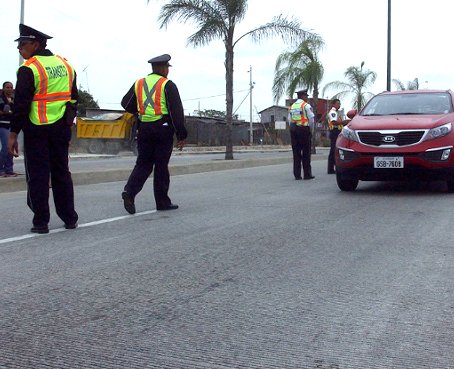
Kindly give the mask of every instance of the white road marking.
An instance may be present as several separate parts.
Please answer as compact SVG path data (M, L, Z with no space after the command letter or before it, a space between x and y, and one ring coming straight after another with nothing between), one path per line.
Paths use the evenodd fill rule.
M151 214L157 212L157 210L150 210L131 215L127 215L110 218L91 222L78 225L78 228L84 228L112 222L130 218L135 217ZM61 228L53 229L49 230L48 234L43 234L31 233L20 236L13 237L4 239L0 239L0 244L4 244L16 241L37 237L45 236L49 234L60 233L66 231L75 231L73 230L68 230L63 227Z

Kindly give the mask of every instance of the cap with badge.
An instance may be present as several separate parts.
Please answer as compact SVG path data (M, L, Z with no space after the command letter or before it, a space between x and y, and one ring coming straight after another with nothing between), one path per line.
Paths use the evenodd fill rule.
M297 96L299 96L303 95L308 96L308 92L307 89L302 90L296 91Z
M171 66L169 63L171 56L168 54L164 54L159 56L158 56L148 60L148 63L152 63L150 64L155 65Z
M31 27L21 24L19 25L19 30L20 36L15 41L19 42L30 41L37 41L41 42L48 39L51 39L52 37L37 30Z

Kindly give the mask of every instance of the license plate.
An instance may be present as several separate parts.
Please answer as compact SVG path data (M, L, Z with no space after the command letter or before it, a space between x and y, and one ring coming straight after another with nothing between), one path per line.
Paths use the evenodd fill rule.
M404 158L402 157L374 157L374 168L393 169L397 169L404 168Z

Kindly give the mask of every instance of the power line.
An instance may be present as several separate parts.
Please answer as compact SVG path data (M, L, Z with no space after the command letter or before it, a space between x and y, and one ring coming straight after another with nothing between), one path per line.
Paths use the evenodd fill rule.
M217 97L226 96L226 95L224 92L223 94L215 95L204 97L200 97L188 99L184 99L181 101L189 101L200 100L213 98ZM245 90L236 91L233 93L238 93L246 91L249 91L249 89L243 89Z
M246 99L250 94L250 91L248 90L247 89L248 93L246 95L234 111L233 114L237 114L236 113Z

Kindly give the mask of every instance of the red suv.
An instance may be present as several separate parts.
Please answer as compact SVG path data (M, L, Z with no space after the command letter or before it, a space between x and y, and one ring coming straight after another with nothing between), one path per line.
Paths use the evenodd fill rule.
M343 129L336 143L336 175L338 187L344 191L353 191L357 188L359 180L368 181L409 180L446 180L449 192L454 192L454 157L453 153L454 139L454 112L453 108L454 96L452 91L418 90L407 90L409 91L384 92L374 96L358 115L356 110L349 111L347 115L352 119Z

